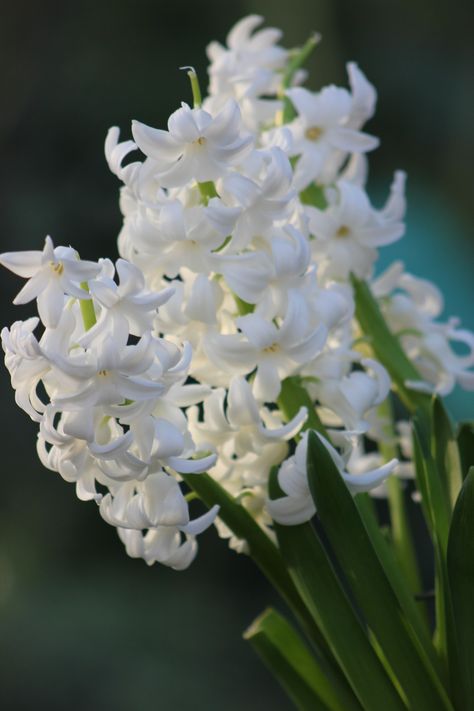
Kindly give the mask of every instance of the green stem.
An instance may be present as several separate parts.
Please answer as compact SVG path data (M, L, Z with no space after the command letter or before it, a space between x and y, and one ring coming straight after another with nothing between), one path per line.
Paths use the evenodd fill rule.
M236 303L237 309L240 316L242 316L253 312L256 306L247 302L242 299L234 293L233 296Z
M206 181L204 182L198 182L198 186L201 196L201 200L204 205L207 205L210 199L218 196L214 183L211 181Z
M422 588L411 529L408 518L403 483L400 479L393 475L387 479L388 499L390 514L392 539L396 555L412 594L419 594ZM379 450L385 462L398 457L398 451L396 446L393 442L395 437L393 409L391 401L388 397L378 408L378 413L381 421L385 421L384 430L387 440L380 443Z
M310 36L305 44L296 51L286 67L278 93L279 98L283 100L283 108L277 118L277 124L282 125L291 121L295 115L293 105L285 94L286 91L291 85L296 72L306 61L319 41L321 36L315 33Z
M79 299L80 306L84 327L86 331L93 327L96 323L96 316L93 303L92 298L88 299ZM89 291L88 283L83 281L80 285L83 290Z

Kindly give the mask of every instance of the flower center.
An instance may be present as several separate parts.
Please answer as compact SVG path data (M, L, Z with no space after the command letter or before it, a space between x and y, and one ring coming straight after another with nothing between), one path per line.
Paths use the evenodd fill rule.
M336 237L340 238L344 238L347 237L350 233L350 229L347 225L344 225L340 226L336 233Z
M321 136L323 132L323 128L316 126L312 126L308 128L307 128L305 132L305 136L308 140L313 141L317 141Z
M64 265L60 262L55 263L57 262L50 261L50 266L53 272L58 276L59 276L63 273L64 269Z
M102 377L107 377L109 374L108 370L104 369L98 371L98 375Z
M206 137L202 136L200 136L193 142L201 146L205 144L206 142Z
M274 353L278 351L280 347L278 343L275 342L269 346L265 347L263 350L263 352L268 353Z

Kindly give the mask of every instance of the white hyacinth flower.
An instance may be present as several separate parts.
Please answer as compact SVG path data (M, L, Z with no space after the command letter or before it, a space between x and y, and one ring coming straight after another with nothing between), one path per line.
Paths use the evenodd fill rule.
M379 211L372 208L366 193L360 186L342 180L337 184L338 200L323 210L308 206L305 211L309 219L309 229L314 238L312 245L315 260L318 264L318 273L321 279L347 280L351 272L362 279L371 275L372 266L377 257L376 247L388 245L401 238L406 229L402 220L405 206L404 199L405 174L398 171L392 185L390 197L384 209Z
M299 156L295 172L295 185L300 190L319 177L326 161L335 150L345 153L364 153L377 147L378 139L350 127L350 117L353 104L351 94L345 89L329 86L317 93L313 93L301 87L296 87L288 90L287 94L299 114L289 126L293 137L292 155Z
M249 135L243 136L241 132L241 122L239 106L233 101L228 101L223 110L214 117L203 109L192 109L185 103L169 117L168 131L152 128L137 121L133 121L132 128L135 141L146 156L154 159L153 169L163 187L174 187L184 185L193 179L199 182L214 181L227 171L230 166L242 159L251 148L253 138Z
M307 522L315 515L316 509L309 488L306 463L307 457L308 433L306 432L296 448L295 454L282 464L278 473L278 483L286 496L273 500L267 500L267 508L274 521L284 525L295 525ZM369 491L381 484L399 463L394 459L380 467L358 474L350 474L346 469L346 462L328 441L318 434L319 437L327 449L341 476L352 494Z
M108 259L103 261L101 278L89 281L89 290L93 297L95 304L102 308L96 324L79 339L79 343L85 346L101 335L109 333L115 337L118 343L126 342L129 334L136 336L141 336L147 331L151 331L157 308L167 302L175 291L170 287L166 288L157 293L146 290L144 274L134 265L120 258L115 265L119 278L118 286L113 279L114 267Z
M100 267L96 263L79 260L77 252L69 247L54 247L52 239L47 235L43 251L6 252L0 255L0 263L16 274L29 280L14 299L14 305L25 304L37 298L38 311L41 319L45 326L52 328L56 327L58 323L64 308L64 295L85 299L89 298L89 294L80 287L81 283L95 277L100 272Z
M305 308L303 302L295 295L289 300L286 315L279 327L256 313L252 313L238 318L236 323L243 335L218 335L210 340L211 356L218 364L232 372L248 373L257 368L253 382L253 391L256 398L262 402L275 402L281 389L281 381L286 377L296 372L299 367L311 360L320 352L327 338L327 329L323 323L311 329L304 321Z

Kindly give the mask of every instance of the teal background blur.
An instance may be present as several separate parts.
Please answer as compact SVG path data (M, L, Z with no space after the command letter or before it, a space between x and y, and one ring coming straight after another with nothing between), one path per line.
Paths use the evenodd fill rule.
M402 257L411 271L436 281L446 295L446 314L460 315L466 327L473 327L472 261L474 119L472 3L422 0L319 0L207 2L120 1L112 2L18 2L0 2L0 90L3 100L0 115L0 251L41 248L46 233L58 244L74 244L85 258L112 257L121 220L117 205L118 181L107 171L102 144L108 127L117 123L127 139L132 117L160 127L181 100L191 100L186 75L176 69L183 64L195 65L205 86L205 45L214 38L223 41L232 23L249 12L265 15L268 23L285 29L284 44L289 47L302 43L313 29L322 32L323 40L309 63L312 89L331 82L345 84L345 61L356 60L378 90L380 106L368 129L383 140L381 147L371 158L371 192L376 202L384 199L394 168L409 171L407 236L384 253L383 262ZM138 711L142 709L216 711L290 709L289 703L239 635L272 598L265 582L245 557L233 554L211 530L200 538L200 554L190 570L180 573L127 558L113 529L102 523L93 504L77 501L72 487L38 464L35 451L35 426L15 406L6 371L1 374L2 494L0 504L0 707L5 710ZM29 307L14 310L9 306L20 281L3 271L0 278L2 325L27 316ZM459 393L449 400L456 417L472 416L472 400Z

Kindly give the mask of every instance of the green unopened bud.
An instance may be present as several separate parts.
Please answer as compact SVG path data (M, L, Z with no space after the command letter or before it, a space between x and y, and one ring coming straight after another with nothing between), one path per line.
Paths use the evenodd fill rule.
M200 108L202 104L202 98L198 76L194 68L190 66L184 66L179 68L182 70L186 70L188 76L190 80L193 98L193 104L194 108Z

